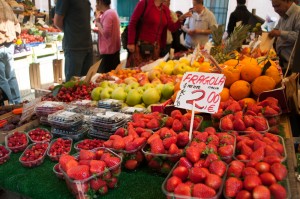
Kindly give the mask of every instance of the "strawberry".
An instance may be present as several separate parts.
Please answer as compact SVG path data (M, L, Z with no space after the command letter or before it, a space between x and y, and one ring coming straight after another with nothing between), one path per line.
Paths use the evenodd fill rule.
M242 190L238 192L235 198L236 199L252 199L252 196L250 192L246 190Z
M191 194L191 186L187 185L189 184L182 183L177 186L176 187L174 190L174 194L182 196L189 196L190 198Z
M175 132L179 132L183 129L183 125L181 121L177 119L174 119L172 126L172 128Z
M241 154L246 155L248 158L253 152L253 151L248 145L244 144L242 144L241 149Z
M135 138L133 141L133 143L135 147L135 149L137 149L146 143L146 138L144 137L138 137L140 138Z
M203 165L204 167L208 168L211 163L212 162L219 159L219 158L216 154L212 153L211 153L209 154L208 154Z
M171 128L174 121L174 118L172 117L166 117L165 120L165 125L163 126Z
M192 135L193 133L193 139L200 142L206 142L208 135L208 133L206 132L193 131Z
M227 172L227 177L235 177L239 178L241 175L244 168L245 167L243 163L239 161L233 161L230 165Z
M125 128L121 127L122 128L118 128L115 132L115 133L113 134L118 135L122 137L126 136L127 134L127 132Z
M180 154L181 153L179 149L176 144L171 144L168 151L168 154L175 155L176 154Z
M213 144L209 143L210 144L206 145L205 151L209 151L211 153L217 153L217 146Z
M193 197L202 198L212 198L216 195L216 191L208 186L204 184L200 183L199 184L195 184L192 191L192 195Z
M262 147L260 148L255 151L249 156L250 160L254 160L259 161L263 160L264 156L264 148Z
M223 116L223 109L217 109L219 110L215 113L211 115L212 118L217 121L221 119Z
M265 186L261 185L258 186L254 188L252 193L253 199L267 199L271 198L270 190Z
M110 167L114 167L120 164L121 161L120 158L116 157L106 157L104 160L104 161L107 165L107 167L112 168Z
M137 168L138 164L138 161L134 159L129 159L125 162L125 166L124 164L125 168L127 168L129 170L133 170Z
M271 165L274 163L280 163L281 161L281 157L275 156L268 156L264 158L263 161Z
M178 133L177 138L177 143L176 143L178 147L185 147L189 142L189 135L188 131L185 131Z
M179 110L173 110L170 115L171 115L172 118L177 119L181 119L182 115L181 111Z
M65 154L61 156L59 160L60 167L65 171L67 171L69 169L78 165L78 163L73 156L66 154Z
M118 178L117 177L113 177L107 182L107 186L112 189L117 187L118 185Z
M160 139L160 137L159 133L155 133L153 134L148 138L147 143L150 144L151 144L152 141L156 139Z
M194 163L195 163L200 159L201 153L202 152L199 148L191 146L187 148L186 151L186 156L188 159L190 161Z
M155 140L151 142L150 147L151 153L158 154L163 154L165 153L165 149L163 143L163 141L159 138L160 139L155 139Z
M238 192L242 190L243 186L243 182L239 179L235 177L229 177L225 182L225 196L227 197L234 198L237 194Z
M256 131L255 132L251 132L249 135L250 139L255 140L256 139L263 140L264 136L260 133Z
M249 160L251 161L247 161L246 166L247 167L251 167L255 168L255 166L258 162L258 160Z
M216 160L212 162L211 163L209 166L209 171L213 174L215 174L221 177L223 176L226 170L226 165L223 161L219 160Z
M177 136L173 136L165 138L164 137L163 142L164 148L167 150L170 148L171 144L176 144L177 140Z
M218 136L220 141L219 142L220 145L234 145L234 143L235 141L233 136L227 133L218 133L217 136Z
M189 171L189 173L188 177L191 182L195 183L199 183L204 181L207 175L205 171L201 168L196 167L192 167Z
M265 135L265 137L267 137L271 139L272 141L276 142L280 142L280 140L279 136L275 135L271 133L266 132Z
M268 186L269 186L277 182L277 181L275 177L272 173L268 172L264 172L266 173L259 174L261 175L259 176L261 180L263 185Z
M176 176L173 176L169 178L166 183L166 187L165 187L168 192L173 192L178 185L182 183L181 179L180 178Z
M233 154L233 145L224 145L226 146L222 146L218 148L218 153L220 156L221 157L231 157Z
M280 153L271 146L269 145L268 144L265 148L265 156L273 156L280 157L281 159L281 157Z
M253 120L254 124L254 128L258 131L264 131L268 129L268 125L266 119L262 117L255 117Z
M266 143L268 145L274 144L273 143L273 142L270 138L266 137L265 138L264 136L262 141Z
M247 111L252 111L256 114L260 113L262 108L264 107L260 106L256 105L258 104L249 104L247 108Z
M172 175L175 176L179 177L182 181L185 181L189 175L189 169L187 167L183 166L178 166L173 170Z
M248 127L252 127L254 124L253 120L253 116L249 115L245 115L243 119L246 129Z
M242 109L239 103L235 101L233 101L233 103L228 106L225 110L227 112L229 112L234 113L242 110Z
M217 135L213 134L211 135L209 135L207 139L207 143L214 144L215 146L219 146L219 137Z
M80 165L85 165L90 166L90 162L93 160L81 160L77 163Z
M147 139L153 134L149 131L145 131L143 132L142 132L140 137L145 137Z
M277 183L272 184L269 188L272 196L272 198L277 199L282 199L287 198L287 192L285 188L281 185Z
M222 178L219 176L215 174L209 174L206 176L205 183L206 185L212 188L217 191L220 187L222 183Z
M125 144L125 148L127 144L127 143L131 142L135 139L134 138L132 135L128 135L124 137L123 136L123 140Z
M255 168L259 173L263 173L271 171L270 170L270 164L269 164L265 162L260 162L256 163L254 167L255 167Z
M108 186L106 185L103 186L98 190L100 194L100 195L104 195L107 194L108 190Z
M259 139L255 139L254 142L253 146L253 150L255 151L260 148L265 148L267 144Z
M221 121L220 126L221 130L226 131L233 130L233 123L231 119L227 116L226 116L222 118Z
M273 165L272 163L270 170L272 174L273 174L278 181L284 180L286 178L287 174L287 170L286 168L283 164L279 163L274 163Z
M133 142L133 141L129 142L128 142L125 147L125 150L128 151L132 151L136 150L136 146Z
M92 179L90 182L90 187L95 191L97 191L104 186L106 186L106 181L105 181L100 178L95 178L97 179Z
M147 123L146 122L146 127L150 129L155 129L159 128L160 124L158 119L154 118L152 119Z
M67 170L67 174L71 179L78 180L82 180L87 178L90 177L89 166L85 165L79 165L74 167L73 167Z
M284 152L284 148L282 144L278 142L274 142L271 144L271 148L272 147L281 154L285 153Z
M106 163L104 161L100 160L91 160L90 163L90 173L93 174L101 173L105 170L106 166Z
M207 132L209 134L215 134L216 133L216 129L213 127L206 127L204 130L204 132Z
M256 114L255 112L251 110L247 110L244 115L246 115L257 116L257 112Z
M233 120L243 119L243 111L240 111L233 113L234 119Z
M189 169L193 166L191 162L185 157L181 157L179 160L179 166L184 166L188 168Z
M124 138L117 138L119 139L115 139L113 142L112 147L116 150L121 150L125 148L125 143L123 139Z
M267 117L274 116L278 115L278 111L275 110L269 106L266 106L263 111L263 115Z
M103 145L107 148L112 148L113 140L108 140L104 142Z
M244 180L243 185L246 190L251 191L256 187L262 184L261 180L258 176L254 175L249 175L245 177Z
M249 175L257 175L258 177L259 173L255 168L251 167L245 167L243 171L242 172L242 177L245 177Z
M80 149L79 156L79 160L91 160L95 159L96 155L94 154L96 153L88 150L82 149L81 151Z

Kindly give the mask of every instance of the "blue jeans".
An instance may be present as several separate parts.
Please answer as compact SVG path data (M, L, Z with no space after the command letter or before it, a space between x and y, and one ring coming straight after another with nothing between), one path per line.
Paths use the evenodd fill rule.
M4 46L0 47L0 87L6 95L10 104L17 104L21 102L21 100L19 88L18 83L16 77L15 70L13 65L13 61L14 45L12 44L8 46Z
M64 51L65 61L65 74L66 80L64 81L68 81L74 76L85 76L87 73L90 67L93 63L93 53L92 49L82 50L69 50L65 49Z

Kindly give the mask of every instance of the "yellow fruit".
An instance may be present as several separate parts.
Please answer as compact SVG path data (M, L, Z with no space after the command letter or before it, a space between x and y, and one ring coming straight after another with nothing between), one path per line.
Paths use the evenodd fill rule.
M260 76L262 72L262 70L260 66L256 64L252 64L248 63L250 64L244 65L242 66L241 71L241 79L245 80L246 81L251 82L256 78Z
M21 45L22 44L22 40L21 39L17 39L16 43L17 45Z
M265 75L258 77L253 81L251 85L252 91L254 95L259 96L259 94L260 94L265 91L271 90L275 88L276 84L273 78L272 78L268 76Z
M228 100L230 96L230 93L228 88L224 87L220 94L221 100L221 102L224 102Z
M235 59L230 59L226 61L222 64L229 66L237 66L239 64L239 60Z
M224 68L222 72L225 76L226 77L225 84L226 87L230 87L233 83L240 79L240 69L236 68L232 66L226 66L228 67Z
M248 81L243 80L239 80L235 82L230 86L230 96L235 100L241 100L241 99L249 97L251 90L251 86Z
M278 67L271 65L273 66L271 66L266 70L265 75L270 77L273 78L276 84L276 85L282 81L281 75L280 74L277 68Z
M179 59L180 64L181 63L185 63L186 65L190 65L190 62L187 58L183 57Z
M199 72L203 72L210 73L212 69L213 68L209 65L211 64L207 62L203 62L202 65L201 63L198 69Z

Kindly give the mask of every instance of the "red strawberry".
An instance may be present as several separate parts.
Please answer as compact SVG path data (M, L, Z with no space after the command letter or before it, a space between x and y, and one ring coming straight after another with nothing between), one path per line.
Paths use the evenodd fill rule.
M255 168L259 173L263 173L271 171L270 170L270 164L269 164L265 162L260 162L256 163L254 167L255 167Z
M150 129L155 129L159 128L160 124L158 119L154 118L152 119L147 123L146 122L146 127Z
M287 192L285 188L281 185L277 183L272 184L269 188L271 193L271 194L274 199L282 199L287 198Z
M241 149L241 154L246 155L248 158L253 152L253 151L250 147L245 144L242 144Z
M91 160L90 163L90 173L93 174L101 173L105 170L106 166L106 163L104 161L100 160Z
M96 157L94 152L88 150L82 149L81 151L80 149L79 156L79 160L92 160L96 158L94 157Z
M161 169L161 165L162 163L160 159L153 158L151 159L150 159L148 163L148 167L149 167L155 170L160 170ZM147 160L147 155L146 158Z
M210 143L206 145L205 151L209 151L211 153L217 153L217 146L213 144Z
M237 131L244 131L246 128L245 124L242 119L235 119L233 122L233 129Z
M112 147L117 150L121 150L125 148L125 143L123 139L124 138L119 138L121 139L115 139L113 142Z
M78 180L82 180L87 178L90 177L89 166L85 165L80 165L73 167L68 170L67 169L67 174L71 179Z
M274 144L273 143L273 142L270 138L266 137L265 138L264 136L262 141L266 143L268 145Z
M170 148L171 144L176 144L177 140L177 136L173 136L165 138L164 137L163 142L164 148L167 150Z
M182 181L185 181L187 178L189 174L189 169L187 167L183 166L179 166L177 167L173 170L172 175L175 176L179 177Z
M179 160L179 164L180 166L184 166L188 168L189 170L192 166L192 163L185 157L181 157Z
M251 110L247 110L244 115L246 115L257 116L257 112L256 114L255 112Z
M253 150L255 151L260 148L265 148L267 144L259 139L255 139L254 142L253 146Z
M237 112L242 110L242 109L239 103L235 101L233 101L232 104L231 104L224 110L232 113L233 113Z
M175 132L179 132L183 129L183 125L181 121L177 119L174 119L172 126L172 128Z
M275 142L279 142L280 140L279 136L266 132L265 135L265 137L267 137L271 139L271 140Z
M216 195L216 191L208 186L204 184L200 183L199 184L195 184L192 191L192 195L193 197L202 198L212 198Z
M221 119L220 126L221 130L226 131L233 130L233 121L227 116L226 116Z
M163 126L170 127L171 128L174 121L174 118L172 117L167 117L165 120L165 125Z
M168 154L175 155L176 154L180 154L181 152L177 146L176 144L171 144L170 148L169 146Z
M274 163L273 165L272 163L270 170L272 174L273 174L278 181L284 180L286 178L287 174L287 170L286 168L283 164L279 163Z
M212 162L211 163L209 167L209 171L213 174L215 174L221 177L223 176L226 170L226 164L222 161L220 160L216 160Z
M271 148L272 147L276 150L281 154L285 153L284 152L284 148L282 144L278 142L274 142L271 144Z
M112 148L113 140L108 140L104 142L103 145L107 148Z
M243 182L239 179L235 177L229 177L225 182L225 193L226 197L234 198L237 194L238 192L242 190L243 186Z
M251 167L245 167L243 171L242 172L242 177L245 177L249 175L257 175L258 177L259 173L255 168Z
M145 131L143 132L142 132L140 137L145 137L147 139L153 134L149 131Z
M138 164L138 161L134 159L128 159L127 161L126 159L125 166L124 164L125 168L127 168L129 170L133 170L137 168Z
M189 142L189 135L188 131L182 131L184 132L180 132L177 136L177 146L180 147L185 147Z
M233 145L227 145L219 147L218 152L218 153L220 156L221 157L231 157L233 154Z
M256 105L258 104L248 104L247 111L252 111L256 114L260 113L262 108L264 107L260 106Z
M119 159L121 158L115 157L108 157L104 159L105 164L106 163L109 168L119 165L121 160Z
M125 144L125 148L128 143L133 141L134 139L135 138L131 135L130 135L123 137L123 140Z
M211 135L209 135L207 139L207 143L214 144L215 146L219 146L219 137L217 135L213 134Z
M176 176L173 176L169 178L166 183L166 187L165 187L168 192L174 192L175 188L180 184L182 183L181 179L180 178Z
M249 135L249 137L253 140L257 139L262 140L263 140L264 136L260 133L256 131L255 132L251 132Z
M235 177L239 178L240 177L245 166L244 163L243 163L239 161L232 161L232 162L229 167L227 172L227 176L230 177Z
M251 191L256 187L262 184L261 179L256 175L249 175L245 177L244 180L243 185L246 190Z
M238 112L234 112L233 115L234 116L233 120L242 119L243 117L243 111L236 111Z
M253 116L249 115L245 115L243 119L246 129L248 127L252 127L254 124L253 120Z
M220 120L223 116L224 114L223 109L217 109L219 110L215 113L211 115L212 118L216 120Z
M267 199L271 198L270 190L265 186L261 185L258 186L254 188L252 193L253 199Z
M208 154L203 165L204 167L208 168L211 163L212 162L216 160L219 160L219 158L216 154L212 153Z
M152 141L156 139L161 139L159 133L155 133L153 134L148 138L147 143L150 144L151 144Z
M263 115L267 117L269 116L273 116L278 115L278 112L269 106L267 106L264 108Z
M73 156L66 154L65 154L61 156L59 160L59 163L61 167L64 171L66 171L71 168L78 165L78 163Z
M191 186L187 184L183 183L182 183L177 186L176 187L174 190L174 194L182 196L187 196L185 197L190 196L191 196Z
M235 141L233 136L227 133L218 133L217 136L218 136L220 141L219 144L222 145L233 145Z
M205 160L204 159L200 159L198 162L194 163L194 167L198 167L198 168L205 168L205 167L203 166L205 162ZM206 168L207 169L207 168ZM208 172L209 173L209 172Z
M217 191L220 187L222 183L222 178L219 176L215 174L209 174L206 176L205 183L206 185L212 188Z
M108 181L107 186L112 189L117 187L118 185L118 178L117 177L113 177Z
M268 129L268 125L266 119L262 117L255 117L253 120L254 124L254 128L258 131L264 131Z
M163 143L163 142L160 138L158 139L154 139L156 140L152 141L150 145L151 153L158 154L163 154L165 153L165 149Z
M146 143L146 138L144 137L137 137L139 138L135 138L133 141L133 145L134 143L135 149L136 149L140 147Z
M159 134L162 139L169 137L173 136L172 135L172 133L169 128L165 127L162 128L158 130Z
M216 133L216 129L213 127L206 127L204 130L204 132L207 132L209 134L215 134Z
M93 160L81 160L77 163L80 165L85 165L90 166L90 162Z
M263 161L271 165L274 163L280 163L281 162L281 158L277 156L268 156L264 158Z
M275 177L272 173L268 172L267 172L260 174L260 178L262 182L263 185L268 186L269 186L277 182L276 178Z
M118 128L115 132L115 133L113 134L118 135L122 137L126 136L127 134L127 132L125 128L121 127L122 128Z
M208 133L206 132L193 131L193 139L200 142L206 142L208 135Z
M90 186L93 190L97 191L101 188L106 185L106 181L105 181L100 178L95 178L97 179L92 179L90 182Z
M179 110L173 110L170 115L171 115L172 118L177 119L181 119L182 115L181 111Z
M188 159L190 161L194 163L195 163L200 159L201 153L202 152L199 148L191 146L187 148L186 151L186 156Z
M252 199L252 196L250 192L246 190L240 190L242 191L238 192L235 198L236 199Z
M264 156L264 148L262 147L258 149L251 154L249 158L251 159L249 160L254 160L259 161L263 160Z
M191 182L195 183L199 183L204 181L207 175L205 171L201 168L196 167L192 167L189 171L189 173L188 177Z
M280 153L272 147L269 145L268 144L265 148L265 156L272 156L281 157Z

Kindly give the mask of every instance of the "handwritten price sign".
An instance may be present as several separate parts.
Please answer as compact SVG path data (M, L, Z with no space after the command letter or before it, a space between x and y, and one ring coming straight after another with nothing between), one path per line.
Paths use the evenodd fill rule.
M194 110L200 112L213 113L217 112L221 98L219 94L222 90L224 86L225 81L226 77L222 74L209 73L193 72L188 72L184 74L181 82L180 89L181 89L177 95L174 105L179 108L182 108L192 110L193 108L193 102L195 102L195 106Z

